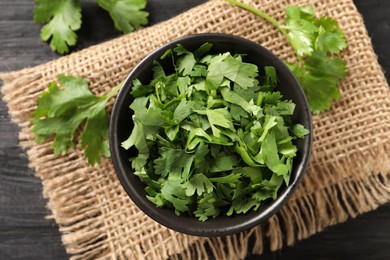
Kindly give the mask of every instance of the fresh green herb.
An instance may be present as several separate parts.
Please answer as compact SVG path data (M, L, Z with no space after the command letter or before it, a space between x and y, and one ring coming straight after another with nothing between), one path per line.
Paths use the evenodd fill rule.
M303 88L313 113L319 113L330 108L332 100L337 100L341 97L337 86L341 80L345 78L346 74L346 68L345 63L339 57L340 52L347 47L345 37L336 20L326 16L322 16L317 19L314 15L314 8L309 6L300 7L296 6L290 6L285 9L286 17L284 25L280 23L265 13L249 5L236 0L223 0L249 11L263 18L278 28L296 52L298 62L295 64L288 64Z
M36 134L36 140L39 144L54 136L52 144L55 154L65 154L69 148L74 148L76 130L82 126L82 130L80 136L80 141L81 147L85 149L85 154L90 164L99 163L101 156L109 156L108 141L108 136L109 118L105 110L107 102L110 98L117 94L119 87L114 88L107 95L101 96L96 96L89 91L88 84L83 78L60 74L57 78L64 89L60 89L56 82L49 83L47 92L43 92L41 96L38 100L38 107L34 112L33 127L32 131Z
M41 39L44 41L51 39L50 44L51 49L62 54L68 52L69 50L68 46L74 46L78 40L75 31L81 28L81 8L79 2L76 0L61 0L57 1L47 0L34 0L37 6L34 10L34 19L36 23L47 23L41 30Z
M37 23L46 23L41 30L41 39L44 41L50 41L50 46L52 50L62 54L69 52L69 46L74 46L77 41L77 36L75 32L80 29L82 21L81 8L79 0L35 0L36 6L34 10L34 21ZM116 28L120 31L127 33L139 28L139 27L148 23L147 19L148 13L142 10L146 5L146 0L97 0L97 4L107 11L108 11L114 22Z
M146 0L97 0L98 5L107 11L108 11L115 24L115 28L121 32L128 33L133 31L148 23L147 16L148 18L148 12L142 11L146 6Z
M288 100L284 100L280 92L276 91L278 81L275 69L269 66L264 68L266 75L259 75L259 69L256 65L244 62L245 56L227 53L208 54L213 45L206 43L192 53L180 45L164 54L161 62L155 61L153 80L143 85L138 79L133 82L132 95L134 99L130 107L134 111L133 120L134 126L130 135L121 145L126 149L135 148L138 152L136 156L130 159L135 173L146 185L147 198L159 207L172 207L178 215L185 213L196 216L201 222L223 214L230 215L243 213L258 209L266 199L276 199L278 190L283 184L288 185L294 157L298 149L293 143L293 139L305 137L310 132L299 124L293 124L291 117L294 111L295 104ZM174 72L166 66L166 59L173 59Z

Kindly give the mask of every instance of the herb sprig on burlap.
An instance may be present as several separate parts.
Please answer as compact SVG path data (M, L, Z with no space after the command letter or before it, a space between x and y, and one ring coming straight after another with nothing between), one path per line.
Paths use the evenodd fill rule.
M283 24L279 22L262 11L242 2L234 0L223 0L251 12L271 23L279 30L291 45L295 52L297 60L294 64L288 62L288 65L299 81L306 95L312 112L316 114L325 111L329 109L332 101L340 99L340 92L337 86L346 75L346 65L340 57L340 52L347 47L347 43L343 31L340 29L336 20L327 16L315 17L313 6L290 6L285 9L286 18Z
M38 100L38 107L33 113L34 117L32 121L33 125L32 131L36 134L36 142L41 143L53 137L52 146L55 154L66 154L69 148L74 148L76 143L75 137L77 130L80 130L80 145L84 150L84 154L90 164L100 163L102 156L108 157L110 155L109 150L108 138L109 116L106 110L107 103L111 98L117 94L121 85L114 88L107 94L102 96L96 96L90 90L87 81L81 77L74 77L71 75L58 74L58 82L49 83L47 92L43 92Z

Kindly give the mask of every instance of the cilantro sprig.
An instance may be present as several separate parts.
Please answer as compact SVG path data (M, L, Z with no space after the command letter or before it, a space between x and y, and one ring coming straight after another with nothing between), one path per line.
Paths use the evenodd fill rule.
M172 59L174 71L155 60L153 79L145 84L135 79L131 93L134 99L130 107L134 112L133 117L134 126L128 139L122 142L123 149L137 149L136 157L130 158L134 172L146 186L147 198L158 207L172 207L178 215L185 213L195 216L201 221L224 214L228 215L239 214L258 209L265 200L276 199L279 188L283 185L288 185L292 168L293 159L298 151L292 140L308 135L309 131L299 124L294 124L291 117L296 106L292 101L284 100L282 94L276 90L278 81L275 69L269 66L264 68L265 74L259 76L259 69L256 65L244 62L244 56L228 53L208 54L213 45L206 43L192 53L180 45L167 51L161 60Z
M35 0L34 19L35 23L44 23L41 32L41 39L44 41L50 41L50 46L52 50L62 54L69 52L69 46L73 46L76 45L77 39L77 34L74 32L81 28L82 20L81 8L79 0ZM146 7L146 0L96 0L99 6L108 11L114 23L116 29L124 33L131 32L148 23L148 13L142 10Z
M290 6L285 9L286 18L283 25L265 13L249 5L236 0L223 0L249 11L261 17L278 28L295 51L297 58L297 63L293 64L288 64L300 83L306 95L312 112L319 113L329 109L332 101L340 99L340 92L337 86L341 80L345 78L346 74L346 65L339 56L340 52L347 47L346 39L336 20L326 16L314 17L314 7L308 6L299 7L297 6Z
M119 86L114 88L107 94L103 96L96 96L89 90L88 83L81 77L76 77L60 74L58 80L62 88L55 82L49 83L47 92L43 92L41 96L38 100L38 106L34 113L33 126L32 130L36 135L36 140L39 144L45 141L49 138L53 138L52 145L55 154L66 154L69 148L74 148L76 141L76 131L81 128L80 141L81 146L85 151L85 156L90 164L100 163L102 156L109 156L108 136L109 118L106 110L106 105L109 99L117 94Z

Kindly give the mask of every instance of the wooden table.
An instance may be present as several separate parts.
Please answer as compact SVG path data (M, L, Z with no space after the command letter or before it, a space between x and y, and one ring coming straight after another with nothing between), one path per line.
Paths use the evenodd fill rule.
M61 243L60 234L54 221L45 219L50 212L45 206L47 201L42 198L41 191L42 187L39 179L34 176L34 171L28 168L26 154L18 145L18 127L10 121L5 103L0 99L0 259L64 259L68 257ZM254 259L390 259L390 203L373 212L365 214L345 223L329 228L325 231L299 243L294 247L271 253L267 252L261 257L249 257ZM0 71L10 71L43 63L54 59L60 56L51 51L46 43L41 42L39 35L41 26L34 23L32 11L34 4L32 0L0 0ZM357 7L363 15L376 52L389 80L390 72L390 0L355 0ZM79 38L77 47L71 49L75 51L104 41L119 35L113 28L113 24L107 14L99 8L94 0L83 0L83 28L78 32ZM148 0L148 10L150 14L150 24L155 24L203 2L203 0Z

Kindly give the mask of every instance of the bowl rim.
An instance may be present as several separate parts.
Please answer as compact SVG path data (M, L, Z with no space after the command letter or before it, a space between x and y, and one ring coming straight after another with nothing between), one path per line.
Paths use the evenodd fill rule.
M129 74L123 83L121 88L115 100L110 119L109 140L111 159L117 176L126 193L135 204L139 208L147 215L160 224L173 230L190 235L201 236L218 236L234 234L251 228L262 223L276 213L291 198L302 179L306 169L311 154L313 137L313 130L312 117L306 97L298 81L288 67L275 55L271 51L256 43L247 39L234 35L219 33L202 33L200 34L194 34L178 38L168 42L152 51L139 62ZM215 229L209 227L201 230L175 222L160 213L160 208L149 202L146 197L137 193L131 188L132 184L126 176L133 173L125 172L123 163L119 158L119 149L123 149L120 145L117 134L118 128L117 124L119 112L122 107L125 96L129 94L135 76L145 66L154 60L158 60L167 49L172 49L179 43L183 45L187 42L198 41L200 45L205 42L210 41L210 39L216 39L245 45L249 48L259 49L266 57L270 59L275 67L280 71L285 74L294 85L294 90L298 92L299 97L305 108L305 126L311 132L306 137L304 144L305 150L302 154L302 159L297 169L297 173L294 179L290 180L290 184L285 188L281 194L264 209L261 207L257 211L255 217L249 219L243 223L239 223L231 226ZM211 219L201 223L205 223L214 219ZM150 204L145 203L146 199Z

